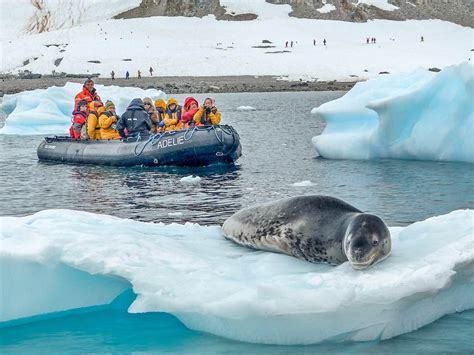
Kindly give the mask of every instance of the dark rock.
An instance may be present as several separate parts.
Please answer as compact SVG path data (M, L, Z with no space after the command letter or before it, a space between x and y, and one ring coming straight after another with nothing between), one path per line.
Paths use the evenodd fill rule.
M441 69L435 67L427 69L432 72L440 72L441 70Z
M256 46L252 46L252 48L274 48L277 46L267 45L260 45Z
M390 74L390 73L386 71L381 71L383 72L379 72L379 74Z
M54 61L54 65L57 67L59 66L63 59L64 58L59 58Z
M262 43L271 44L273 43L269 40L262 40Z
M122 61L132 61L132 59L128 58L124 58L126 59L122 59Z
M100 64L101 62L102 61L94 60L90 60L86 62L97 64Z
M292 52L287 50L283 50L281 51L272 51L264 52L264 54L273 54L286 53L290 53Z

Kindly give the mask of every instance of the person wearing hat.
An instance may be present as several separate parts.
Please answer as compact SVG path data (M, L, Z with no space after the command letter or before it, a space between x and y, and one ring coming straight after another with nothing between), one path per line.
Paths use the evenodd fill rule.
M164 127L165 131L176 131L181 129L182 127L181 119L182 107L180 106L175 98L169 98L167 105L167 109L164 120Z
M89 103L89 113L87 119L87 134L89 139L93 139L97 140L101 139L100 137L100 133L99 116L103 113L105 109L101 101L93 101Z
M156 110L158 118L158 123L156 127L156 132L160 132L164 131L164 120L166 113L166 102L162 99L156 99L154 103Z
M153 125L151 131L151 133L156 133L159 126L159 120L157 111L154 105L154 103L152 99L146 96L143 100L145 112L146 110L151 120Z
M115 139L121 139L120 135L116 129L115 130L115 125L118 119L116 113L115 105L112 101L108 100L105 105L105 111L101 114L99 118L100 134L100 139L104 140Z
M94 87L94 81L89 78L84 82L82 90L75 96L75 106L77 107L78 102L82 100L85 100L88 104L93 101L101 101L100 97L97 93L95 88Z
M194 121L193 120L194 116L198 110L199 109L199 105L197 100L193 97L187 97L184 102L184 111L182 115L182 119L183 125L184 128L188 128L190 126L194 125Z
M116 128L121 137L140 138L138 137L145 138L150 135L150 131L153 125L149 116L147 112L144 108L144 105L142 99L136 98L131 101L124 114L118 120ZM125 134L125 129L129 133Z
M87 117L87 101L85 100L80 100L72 114L73 114L72 124L69 130L71 138L78 139L82 138L81 137L81 130L82 128L85 124Z

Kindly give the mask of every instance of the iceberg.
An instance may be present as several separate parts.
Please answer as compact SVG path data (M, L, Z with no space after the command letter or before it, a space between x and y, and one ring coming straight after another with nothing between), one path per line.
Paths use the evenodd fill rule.
M393 240L392 256L364 272L356 271L347 263L334 267L322 264L312 264L289 256L244 248L224 239L220 226L210 226L148 223L72 210L44 210L33 215L22 217L0 217L0 262L2 281L0 326L8 326L11 322L28 321L33 317L108 302L130 288L137 296L129 308L128 312L165 312L173 314L189 328L241 341L270 344L307 344L329 341L386 339L417 329L447 314L474 308L474 210L459 210L407 226L390 228Z
M67 82L64 87L58 87L54 86L46 89L40 89L4 96L1 108L7 115L4 127L0 129L0 134L36 135L37 134L68 134L69 126L71 125L71 121L75 95L83 89L81 84ZM165 99L166 95L161 91L153 89L144 90L139 88L96 85L97 90L104 102L110 99L115 103L118 113L121 114L133 98L138 97L143 98L148 96L154 99L161 98Z
M313 109L312 113L320 117L327 123L322 134L313 138L313 143L319 156L332 159L366 159L389 158L421 160L474 162L474 80L474 65L466 62L461 64L449 67L436 74L423 69L408 74L398 75L387 75L356 84L352 90L342 97Z

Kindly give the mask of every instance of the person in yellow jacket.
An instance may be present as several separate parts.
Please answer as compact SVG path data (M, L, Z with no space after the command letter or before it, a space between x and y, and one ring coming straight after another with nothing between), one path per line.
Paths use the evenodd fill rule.
M182 111L182 107L180 106L175 98L169 98L167 106L167 110L163 121L164 123L164 127L165 131L176 131L182 129L181 115Z
M211 98L206 98L203 104L195 114L193 120L196 126L214 125L214 126L219 124L221 119L221 114L217 109L215 105L215 101Z
M99 118L100 134L100 139L104 140L113 139L121 139L120 135L114 127L118 119L116 114L115 107L114 103L112 101L108 100L105 105L105 111L101 114Z
M101 101L92 101L89 105L89 113L87 119L87 134L89 139L93 139L98 140L100 139L100 134L99 117L105 109Z
M156 99L154 103L156 110L158 118L158 123L156 127L156 131L159 132L163 132L164 130L164 119L166 114L166 110L167 106L165 101L162 99Z

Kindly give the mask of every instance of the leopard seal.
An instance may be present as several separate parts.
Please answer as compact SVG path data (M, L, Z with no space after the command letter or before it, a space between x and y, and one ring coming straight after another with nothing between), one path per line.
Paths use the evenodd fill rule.
M312 262L321 262L336 265L349 261L354 269L364 269L384 259L391 253L391 238L389 230L381 218L371 214L364 213L351 205L339 199L333 197L320 195L310 195L286 198L242 209L227 219L222 226L224 237L241 245L250 247L255 249L283 253Z

